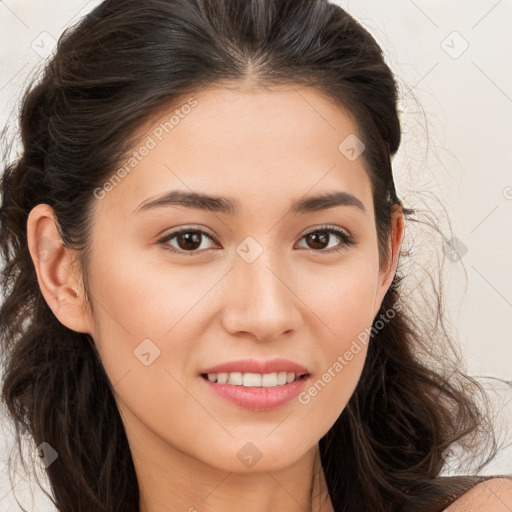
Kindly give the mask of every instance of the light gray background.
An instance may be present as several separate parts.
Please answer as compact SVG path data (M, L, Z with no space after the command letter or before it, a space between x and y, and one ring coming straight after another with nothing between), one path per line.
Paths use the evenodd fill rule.
M512 393L506 384L491 378L512 381L512 338L509 325L512 318L512 78L512 0L435 1L417 0L339 0L339 4L350 12L376 37L400 83L403 136L402 146L393 164L398 193L409 207L430 207L439 213L441 204L447 209L455 240L448 238L446 248L456 244L457 253L451 252L444 269L449 291L446 303L471 375L491 377L482 381L493 388L501 421L512 423ZM0 0L0 125L4 125L16 104L28 74L50 53L62 30L98 4L98 0L64 0L54 1ZM0 512L17 510L7 477L4 472L0 478ZM512 451L507 448L485 473L512 473ZM33 502L35 511L51 510L46 499L34 488L34 497L23 502L28 509ZM6 424L0 440L7 448L11 441ZM25 486L20 483L17 487L18 497ZM429 202L430 193L437 202Z

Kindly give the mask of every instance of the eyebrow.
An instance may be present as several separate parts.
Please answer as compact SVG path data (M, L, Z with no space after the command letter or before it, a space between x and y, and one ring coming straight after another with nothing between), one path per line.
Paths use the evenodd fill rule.
M167 206L180 206L199 209L207 211L223 213L231 215L237 215L240 209L240 202L233 197L215 196L192 192L176 190L166 193L153 199L149 199L142 202L132 213L139 213L140 211ZM339 206L345 206L354 207L366 213L365 205L356 196L344 191L326 193L299 199L293 204L290 210L291 214L303 214L327 209Z

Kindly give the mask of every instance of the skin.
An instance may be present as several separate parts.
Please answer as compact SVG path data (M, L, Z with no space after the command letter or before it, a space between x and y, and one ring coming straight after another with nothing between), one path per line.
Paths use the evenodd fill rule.
M490 480L482 482L474 487L446 509L446 512L468 512L479 511L510 512L512 509L512 478L510 475L506 478L494 478Z
M260 412L240 408L209 391L199 373L208 366L243 358L266 360L281 357L306 366L314 383L348 350L361 332L370 328L393 277L404 232L404 213L395 211L389 247L393 257L379 265L372 196L363 156L351 161L337 148L347 136L360 133L350 114L313 89L295 87L264 89L247 84L211 88L193 96L199 104L102 199L95 199L89 275L92 309L85 308L79 272L73 265L73 252L60 246L48 261L33 249L44 236L59 244L52 208L38 204L28 218L28 237L41 291L57 318L70 329L92 335L113 386L130 445L141 491L141 512L190 511L213 512L286 510L291 512L320 509L311 499L325 483L313 479L318 442L345 408L361 374L366 353L365 345L307 405L295 399L274 411ZM235 197L242 205L236 215L168 205L133 213L141 203L172 189ZM293 202L306 195L343 190L357 196L367 211L345 205L295 216L288 212ZM176 237L164 244L157 241L179 228L191 226L213 236L217 241L204 236L194 256L187 253ZM319 246L304 236L327 225L347 230L357 243L343 248L343 240L333 233ZM145 338L160 349L159 356L146 367L133 353ZM235 251L249 235L260 245L262 253L250 264ZM256 447L262 458L251 468L243 464L236 454L248 441ZM141 142L175 110L175 106L140 128ZM165 250L165 245L181 250L182 255ZM330 248L342 246L341 252L327 252ZM322 510L331 510L329 500Z

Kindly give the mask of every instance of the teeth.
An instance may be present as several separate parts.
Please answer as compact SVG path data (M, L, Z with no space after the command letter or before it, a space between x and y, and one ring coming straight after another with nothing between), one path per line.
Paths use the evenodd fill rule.
M262 376L261 374L253 373L246 373L244 374L243 375L243 386L250 387L261 387L262 383Z
M234 385L243 385L243 374L239 372L232 372L234 373L229 373L228 383Z
M299 378L301 376L293 373L283 371L266 374L233 372L231 373L217 373L207 374L207 377L210 382L222 384L228 383L234 385L241 385L247 387L273 387L290 383Z
M217 375L217 379L216 379L218 383L222 383L223 384L228 382L228 373L218 373ZM214 373L213 375L215 375Z

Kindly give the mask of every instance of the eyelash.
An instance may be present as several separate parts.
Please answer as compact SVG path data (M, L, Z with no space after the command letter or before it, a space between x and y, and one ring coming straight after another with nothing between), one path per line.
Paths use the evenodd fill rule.
M353 237L340 228L329 226L323 226L304 234L301 238L302 239L314 233L329 233L339 236L342 240L342 244L336 248L332 248L328 250L305 249L314 253L327 254L331 254L346 250L357 243ZM161 244L165 250L178 254L182 254L188 256L193 256L206 252L204 251L190 251L176 250L167 243L174 238L184 233L199 233L209 238L219 245L219 243L216 238L200 229L195 229L188 227L172 232L156 242Z

